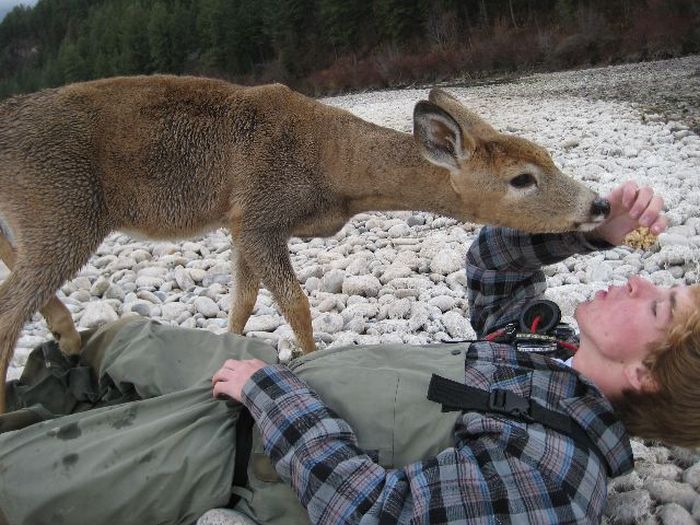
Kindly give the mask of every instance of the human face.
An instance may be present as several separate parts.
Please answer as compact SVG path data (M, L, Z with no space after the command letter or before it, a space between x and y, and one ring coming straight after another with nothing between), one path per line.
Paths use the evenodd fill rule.
M645 279L634 276L623 286L613 286L597 292L592 300L579 305L575 313L580 332L580 346L573 360L573 367L594 381L607 397L617 397L625 388L639 390L653 387L653 382L643 363L653 345L662 341L673 320L679 311L692 306L694 302L689 287L679 286L670 288L657 286Z

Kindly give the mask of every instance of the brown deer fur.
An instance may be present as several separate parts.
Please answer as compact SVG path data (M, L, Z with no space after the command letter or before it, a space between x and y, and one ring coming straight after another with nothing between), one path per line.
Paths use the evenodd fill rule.
M186 237L218 227L227 227L232 235L233 300L230 312L230 330L240 333L251 314L261 282L270 289L305 353L314 350L309 303L294 275L287 248L289 236L332 236L356 213L372 210L424 210L468 221L494 223L536 232L592 228L607 213L596 194L559 171L543 148L521 138L500 134L446 93L433 89L428 100L417 103L414 113L414 135L383 128L280 86L240 87L222 81L188 77L154 76L115 78L76 84L13 98L0 104L0 216L5 232L0 231L0 255L13 271L0 287L0 412L4 405L4 380L18 335L29 317L40 308L65 353L79 352L80 341L67 309L53 294L84 265L108 233L117 229L158 239Z

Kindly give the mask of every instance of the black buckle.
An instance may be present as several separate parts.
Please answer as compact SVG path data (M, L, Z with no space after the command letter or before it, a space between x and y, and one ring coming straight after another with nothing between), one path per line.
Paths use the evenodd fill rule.
M508 390L500 389L495 389L489 392L488 407L489 411L491 411L507 415L518 417L528 422L534 421L530 415L530 400L520 396Z

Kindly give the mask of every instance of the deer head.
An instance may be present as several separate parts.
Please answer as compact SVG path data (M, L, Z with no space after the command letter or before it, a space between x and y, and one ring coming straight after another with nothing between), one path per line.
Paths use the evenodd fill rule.
M525 139L500 133L444 91L434 88L429 95L429 101L418 102L414 110L414 137L423 156L432 163L449 170L451 186L464 204L464 220L507 226L533 232L587 231L594 228L605 219L609 212L609 202L558 169L545 149Z

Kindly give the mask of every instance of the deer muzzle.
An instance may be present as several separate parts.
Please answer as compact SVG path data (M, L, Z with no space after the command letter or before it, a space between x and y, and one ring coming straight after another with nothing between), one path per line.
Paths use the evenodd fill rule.
M596 197L592 203L590 213L593 221L605 219L609 215L610 211L610 203L606 198Z

